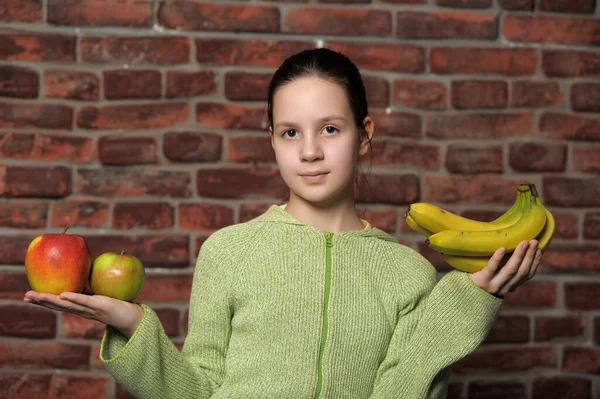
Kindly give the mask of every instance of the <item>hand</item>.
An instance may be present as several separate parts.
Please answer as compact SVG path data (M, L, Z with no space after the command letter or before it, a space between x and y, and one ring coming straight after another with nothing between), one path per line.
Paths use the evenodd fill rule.
M38 305L62 312L77 314L82 317L99 321L105 324L113 326L129 338L132 336L143 317L143 309L137 304L119 300L105 296L81 294L70 292L64 292L57 296L49 293L41 293L34 291L29 291L25 293L24 302Z
M486 266L481 271L473 273L469 273L469 276L475 284L493 295L503 296L512 291L525 282L533 278L539 266L541 259L541 250L537 249L537 240L522 241L517 247L504 266L500 267L501 262L505 254L505 248L499 248L491 258Z

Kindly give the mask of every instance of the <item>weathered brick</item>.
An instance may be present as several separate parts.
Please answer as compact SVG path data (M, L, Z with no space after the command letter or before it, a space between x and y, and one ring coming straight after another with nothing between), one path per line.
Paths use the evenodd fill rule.
M113 210L112 227L118 229L130 229L134 228L157 229L164 229L173 227L174 223L174 208L167 203L162 202L156 203L144 203L136 202L126 203L120 202L115 205Z
M263 73L241 72L236 71L226 73L225 78L225 95L229 100L244 101L267 101L267 90L273 74L271 73Z
M222 145L222 136L218 134L196 132L175 131L173 132L167 132L163 137L163 152L168 159L173 162L216 162L221 159Z
M149 169L142 170L110 169L79 169L75 178L75 192L79 194L107 197L126 196L139 196L143 195L177 197L187 197L191 196L190 177L189 172L183 172Z
M0 21L17 22L36 22L41 21L43 14L43 7L42 0L4 0L0 5Z
M179 310L175 308L157 308L153 310L155 311L168 337L175 337L179 336L179 332L180 318Z
M457 109L480 108L506 108L508 101L508 90L507 83L503 81L481 80L456 80L451 83L451 93L452 105Z
M526 389L522 382L500 381L471 381L468 386L468 399L498 399L510 397L512 399L527 399Z
M473 138L482 139L500 139L504 138L529 136L533 130L533 114L528 112L512 112L510 113L470 114L457 113L455 114L447 114L427 115L425 118L425 135L434 138L455 139Z
M467 47L432 47L430 51L430 68L432 73L445 74L492 74L508 76L516 76L531 75L535 74L537 66L537 53L535 49L519 48L489 48Z
M366 93L366 97L368 105L372 107L387 107L389 104L390 91L389 84L386 78L376 76L368 75L363 74L362 78Z
M115 399L137 399L132 394L127 391L127 390L117 383L115 383Z
M105 227L108 220L109 202L103 201L76 200L74 201L62 201L53 203L51 210L50 226L55 227L67 226L94 228Z
M433 12L401 11L396 15L397 27L396 36L401 38L418 39L461 39L484 40L492 40L498 38L498 16L496 13L468 12ZM492 0L482 0L490 3ZM462 0L461 3L466 3Z
M106 26L148 28L152 27L152 2L133 0L120 0L118 3L119 12L115 12L115 9L111 7L106 7L106 3L102 0L47 0L47 22L56 25L79 26L97 26L104 27Z
M396 210L392 208L388 209L371 209L360 205L357 209L358 216L362 219L367 220L372 226L380 229L393 235L396 231L396 227L397 221L398 216Z
M557 81L514 81L512 84L511 103L511 107L529 107L533 108L555 106L562 105L564 101L564 96Z
M227 159L234 162L241 162L245 163L252 162L276 162L275 154L271 145L271 141L269 135L265 134L258 136L250 136L246 135L242 136L230 136L228 139L228 150Z
M593 13L595 8L595 0L539 0L538 7L540 10L547 11L565 13Z
M380 0L378 1L382 3L397 4L406 4L413 5L422 4L426 4L428 0ZM270 0L273 1L278 1L276 0Z
M542 52L542 69L547 76L558 77L580 76L585 77L596 77L600 76L600 52L584 51L556 50L547 49Z
M19 305L2 305L0 308L0 336L8 337L29 338L54 338L56 334L56 317L54 312L46 308L30 305L31 306Z
M600 373L600 348L590 347L582 347L566 346L563 350L563 360L561 369L568 372L587 373L599 375Z
M572 163L572 167L574 171L586 173L596 173L600 172L600 145L587 144L585 145L578 144L571 146L571 154L570 158Z
M283 202L279 201L278 202L258 203L245 203L241 204L239 212L239 222L241 223L246 222L255 218L259 216L263 213L267 211L270 206L274 205L278 205Z
M500 216L505 212L507 208L505 206L503 210L479 209L466 209L459 213L461 216L481 221L490 221L494 220Z
M237 129L259 130L263 131L267 129L269 124L264 106L252 106L228 103L227 104L217 103L201 103L196 104L196 120L199 125L203 126L216 128Z
M45 228L47 223L48 207L48 203L35 200L9 200L3 199L0 208L0 226L4 227L21 228Z
M425 50L423 46L404 43L398 43L362 42L358 45L350 42L332 41L327 40L326 47L334 51L340 52L349 57L356 66L361 69L395 71L393 72L416 73L425 72Z
M62 333L61 335L67 338L76 338L96 340L101 340L107 325L95 320L84 318L74 314L62 313L61 316Z
M187 120L189 111L188 105L184 103L153 103L149 104L140 104L97 106L87 106L83 107L78 111L76 119L78 127L86 129L149 129L169 127L183 122Z
M27 197L58 198L68 196L71 192L71 172L70 168L63 166L38 167L32 166L18 166L15 165L6 167L4 182L4 195L12 197Z
M211 71L189 71L174 70L166 72L166 97L168 98L191 97L205 95L210 95L217 94L217 83L215 79L215 72Z
M51 69L44 71L43 82L46 97L51 98L62 98L76 100L97 100L99 97L99 87L100 83L97 75L91 72L68 70Z
M401 79L393 81L393 92L392 103L410 107L434 110L439 110L447 108L447 92L446 85L442 82L408 79Z
M524 172L560 172L565 171L566 166L567 150L566 144L558 143L522 142L511 142L509 145L509 164L515 171Z
M588 399L592 399L591 390L591 381L587 379L570 376L564 376L557 375L545 377L541 376L534 379L532 383L532 388L531 399L564 399L569 398Z
M600 118L592 118L581 115L569 114L550 112L546 112L541 115L539 126L540 135L551 138L571 140L600 140Z
M452 372L461 373L491 371L511 371L509 372L534 370L538 368L557 367L557 354L554 346L547 345L539 346L513 346L493 347L481 346L473 352L457 362L452 367Z
M38 73L30 68L6 65L4 66L0 66L0 97L9 97L30 99L38 97L39 83Z
M71 62L75 61L75 53L76 37L67 35L53 34L45 32L37 34L24 34L6 33L0 34L0 59L12 61L44 61L49 62L53 61L60 62Z
M200 38L195 40L197 51L197 59L198 63L220 64L234 65L238 66L247 65L252 65L273 67L277 67L287 58L294 54L307 49L311 49L315 47L315 42L311 41L294 41L272 40L248 39L208 38Z
M439 146L416 142L399 141L387 140L373 140L372 145L372 159L374 164L379 165L411 165L423 170L438 170L440 163L440 150ZM367 154L360 159L365 162L371 160L371 156Z
M50 374L31 373L27 371L9 371L0 374L0 392L9 392L12 394L7 398L47 399L51 395L51 397L59 399L79 398L94 399L103 399L108 397L112 381L109 376L88 374L70 375L61 371Z
M193 275L188 273L183 274L155 274L147 275L144 287L137 300L143 302L149 301L172 302L181 302L188 303L190 297Z
M521 315L506 315L500 314L496 319L488 335L483 343L486 344L509 343L525 343L529 341L530 331L530 322L529 317Z
M573 239L578 237L579 226L578 217L570 213L562 212L558 212L552 209L552 213L556 221L555 236L560 238Z
M211 169L199 169L196 176L197 191L197 195L218 198L244 198L248 196L259 195L273 196L277 198L286 198L289 194L289 190L277 169L265 167L258 167L250 169L233 169L229 168Z
M485 8L489 8L492 4L492 0L436 0L436 4L439 6L449 7L464 8L478 8L476 9Z
M545 15L541 14L531 15L507 14L503 21L503 25L502 30L506 39L517 42L532 43L578 44L587 45L600 45L600 20L592 18L553 16Z
M98 141L98 158L101 163L105 165L116 165L121 166L147 164L158 164L157 145L155 137L133 137L121 134L111 136L102 136Z
M72 370L89 370L89 365L90 349L88 345L76 345L53 341L40 341L36 342L28 341L24 341L0 340L0 363L5 367L19 368L50 369L54 368Z
M534 0L498 0L499 5L504 9L509 10L514 10L533 11L534 7Z
M365 178L359 175L359 186L366 187L362 190L355 189L355 195L358 202L377 203L382 203L395 205L402 204L407 204L415 202L420 198L420 187L419 178L413 174L374 174L369 174L367 179L368 185L365 185Z
M583 112L600 112L600 84L591 82L582 82L580 83L574 83L571 87L570 93L571 95L571 105L573 110Z
M593 239L600 239L600 212L592 211L587 211L585 214L583 226L583 234L584 238Z
M600 178L585 178L554 176L543 176L543 191L546 204L567 207L593 207L600 206L600 198L596 193L600 191Z
M82 61L89 62L103 63L160 64L183 64L189 62L190 54L190 40L185 37L102 37L84 36L80 42L80 52Z
M445 164L446 169L452 173L478 174L481 173L502 173L503 169L503 153L502 146L498 145L486 145L450 144L447 149Z
M185 0L180 0L169 2L161 2L158 11L158 23L170 29L208 31L247 32L253 32L274 33L279 31L279 24L280 16L278 7L251 5L225 5L197 2Z
M594 282L566 282L564 285L564 299L566 308L577 310L592 310L600 308L600 297L597 292L600 292L600 283Z
M521 180L506 178L499 176L495 176L491 180L489 175L481 174L473 175L429 175L423 176L422 180L425 194L423 201L453 203L463 201L474 201L486 203L496 203L508 205L513 204L515 197L515 188L517 184L521 183Z
M414 113L388 110L370 110L369 114L373 119L376 131L378 136L385 136L409 138L417 139L422 137L422 119L420 115Z
M110 71L104 71L104 92L105 98L110 100L121 99L160 98L162 89L162 79L160 71L146 70L112 70Z
M600 317L595 317L594 320L594 341L596 344L600 344Z
M0 133L0 156L8 158L15 158L33 160L44 160L44 161L65 159L75 163L84 162L89 162L93 156L93 138L86 137L66 135L22 133Z
M60 104L26 103L0 103L0 127L9 128L32 128L55 129L62 129L71 130L73 114L73 109L69 106Z
M8 299L23 300L24 293L31 290L25 272L24 267L23 270L19 272L4 271L0 270L0 290L3 299ZM24 264L25 254L28 245L34 237L22 237L6 237L0 238L0 245L2 249L2 254L0 257L0 264ZM10 248L9 245L15 243L20 240L23 248ZM3 253L8 250L6 249L20 252L17 254L9 254ZM10 258L20 258L20 262L12 262Z
M179 205L179 219L178 223L180 227L187 229L197 230L210 233L216 230L234 224L234 211L230 206L205 203L183 203Z
M391 12L386 10L333 7L323 7L307 6L300 8L296 8L288 10L283 17L282 32L286 33L303 34L366 36L388 36L392 33Z
M194 259L197 259L200 251L201 247L204 243L207 240L208 236L199 236L195 238L194 255ZM183 332L187 333L187 325L184 326L186 327ZM187 316L187 312L185 316L186 318Z
M545 272L552 273L596 273L600 272L600 263L599 259L600 253L600 249L597 245L583 244L576 244L562 245L556 244L550 246L546 251L542 259L540 268Z
M558 316L539 316L535 317L535 341L547 341L568 338L583 338L584 334L584 323L581 314L570 314L572 315Z

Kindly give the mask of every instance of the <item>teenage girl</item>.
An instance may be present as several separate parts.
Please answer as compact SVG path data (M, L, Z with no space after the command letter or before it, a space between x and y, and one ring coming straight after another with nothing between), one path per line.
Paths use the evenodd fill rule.
M188 333L181 353L165 333L155 312L145 304L125 302L106 297L65 292L58 296L28 291L23 301L99 321L108 325L101 344L100 359L116 380L138 398L210 398L445 398L452 364L474 350L485 339L503 302L503 296L534 276L542 257L535 240L522 242L504 267L498 266L506 250L500 247L483 270L474 274L452 270L437 282L435 268L417 252L396 242L395 238L358 217L353 190L361 155L367 154L376 127L368 112L364 86L358 68L344 55L327 49L306 50L285 60L274 74L268 92L269 133L279 170L290 191L287 204L272 206L257 218L215 231L203 244L196 264L190 301Z

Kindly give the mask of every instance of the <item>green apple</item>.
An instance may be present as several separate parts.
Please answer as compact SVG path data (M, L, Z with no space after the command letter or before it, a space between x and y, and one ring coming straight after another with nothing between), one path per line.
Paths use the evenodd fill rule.
M90 275L90 287L94 294L107 296L126 301L133 301L139 294L144 286L145 278L144 266L140 260L134 256L126 255L124 250L119 254L111 252L103 253L96 258L93 263Z

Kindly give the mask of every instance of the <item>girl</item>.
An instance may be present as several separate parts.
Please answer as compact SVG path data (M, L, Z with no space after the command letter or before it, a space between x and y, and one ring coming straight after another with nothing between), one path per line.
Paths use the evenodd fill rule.
M436 270L425 258L359 217L355 208L354 185L359 157L367 153L376 126L368 114L365 92L358 68L344 55L325 49L306 50L287 59L274 74L268 93L269 134L281 175L291 191L287 205L274 205L256 219L217 230L204 242L197 261L190 300L189 329L183 349L180 353L165 333L155 313L148 306L95 295L63 293L58 296L27 291L24 301L98 320L108 325L101 344L100 358L118 382L139 398L443 398L446 394L451 365L475 349L487 335L502 304L502 296L534 276L541 259L536 240L522 243L504 267L498 268L504 249L498 249L484 270L472 274L452 270L436 283Z

